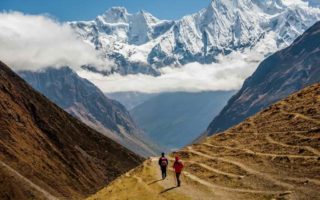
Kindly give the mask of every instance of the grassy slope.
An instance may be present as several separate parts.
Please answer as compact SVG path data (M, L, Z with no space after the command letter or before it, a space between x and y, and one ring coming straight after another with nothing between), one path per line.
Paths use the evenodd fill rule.
M183 175L183 184L181 188L172 188L175 184L172 175L165 181L157 181L160 176L156 163L156 159L150 159L142 165L114 182L90 198L91 199L133 199L177 199L181 198L190 199L291 199L318 199L320 195L320 113L320 84L316 84L290 96L286 99L275 104L238 125L224 132L208 138L201 143L187 147L173 154L180 156L186 165Z

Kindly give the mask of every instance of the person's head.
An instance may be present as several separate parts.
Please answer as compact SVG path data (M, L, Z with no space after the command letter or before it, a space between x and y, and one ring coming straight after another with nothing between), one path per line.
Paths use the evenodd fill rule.
M165 153L161 153L161 156L164 157L165 155Z
M179 161L179 157L177 155L175 158L176 161Z

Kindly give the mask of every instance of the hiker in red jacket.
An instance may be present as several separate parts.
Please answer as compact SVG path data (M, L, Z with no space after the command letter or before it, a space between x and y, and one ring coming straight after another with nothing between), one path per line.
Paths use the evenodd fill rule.
M160 158L159 157L159 162L158 162L161 169L162 175L162 179L165 179L167 175L166 170L167 172L167 167L169 163L167 158L166 158L164 153L163 152Z
M174 161L173 167L175 171L177 183L177 185L179 188L181 183L180 181L180 177L182 170L184 166L178 156L175 157L175 163Z

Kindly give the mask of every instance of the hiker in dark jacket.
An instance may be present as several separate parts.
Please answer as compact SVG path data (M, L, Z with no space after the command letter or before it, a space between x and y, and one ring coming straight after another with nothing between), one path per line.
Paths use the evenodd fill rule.
M160 158L159 157L159 162L158 162L161 169L162 175L162 179L165 179L167 175L167 167L169 163L167 158L166 158L164 153L163 152Z
M173 165L174 170L176 175L177 185L179 188L181 184L180 177L181 173L184 166L178 156L176 156L175 159L175 161Z

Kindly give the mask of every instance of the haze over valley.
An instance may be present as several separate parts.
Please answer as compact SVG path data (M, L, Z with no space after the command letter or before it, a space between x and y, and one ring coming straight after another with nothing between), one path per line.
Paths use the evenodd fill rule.
M276 199L318 199L320 189L320 126L320 2L313 0L207 0L207 6L196 0L190 0L186 3L167 0L151 2L147 0L132 1L128 0L93 1L29 0L28 4L19 0L4 0L0 6L0 199L128 199L132 200L169 199L213 199L267 200Z

